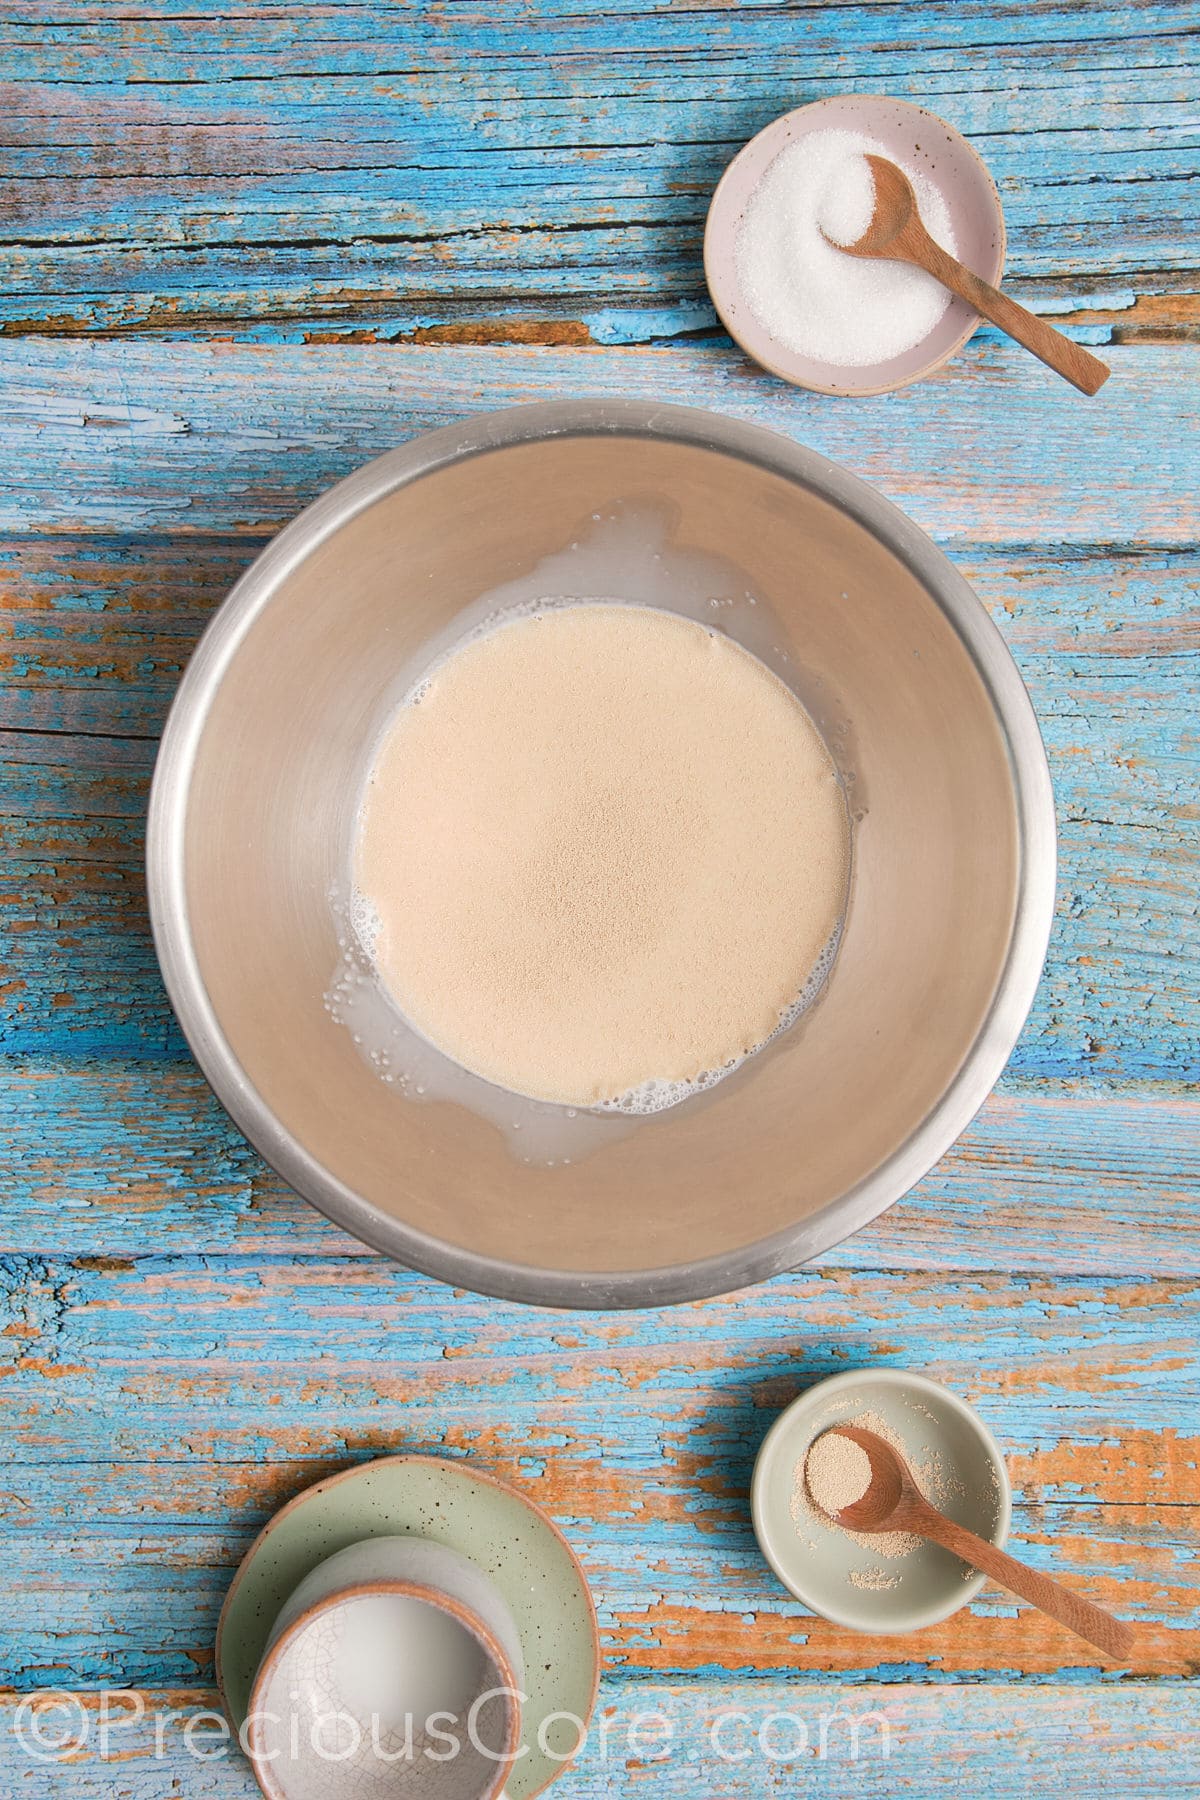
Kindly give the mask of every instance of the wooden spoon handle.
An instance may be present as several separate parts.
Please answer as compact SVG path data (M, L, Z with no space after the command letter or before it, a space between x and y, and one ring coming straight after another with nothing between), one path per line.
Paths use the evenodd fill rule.
M1021 344L1080 391L1093 396L1109 377L1110 368L1095 356L981 278L943 250L928 234L923 231L919 257L913 258L975 310Z
M915 1528L1069 1628L1074 1633L1120 1661L1128 1661L1135 1637L1131 1626L1060 1585L1057 1581L1026 1565L923 1503L913 1521Z

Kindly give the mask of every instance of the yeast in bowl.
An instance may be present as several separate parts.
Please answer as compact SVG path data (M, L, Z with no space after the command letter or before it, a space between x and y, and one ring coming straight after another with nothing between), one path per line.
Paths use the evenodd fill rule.
M531 1301L599 1307L654 1304L728 1290L806 1260L876 1215L930 1168L977 1108L1004 1064L1036 988L1052 912L1054 864L1053 811L1045 760L1029 700L1001 638L967 584L924 534L864 483L800 446L729 419L636 401L525 407L422 438L354 474L283 531L238 585L197 649L169 720L153 788L147 864L156 941L171 997L203 1069L232 1115L283 1176L341 1225L400 1260L460 1285ZM379 1078L327 1003L345 932L335 898L347 875L363 778L407 671L437 643L458 641L475 605L572 549L589 519L634 514L663 522L658 562L621 548L606 591L661 606L717 568L723 596L745 602L746 646L794 690L831 750L856 814L853 873L834 976L816 1007L708 1093L642 1121L618 1120L565 1155L529 1157L511 1111L491 1112L468 1097L411 1097ZM595 595L595 569L578 576Z

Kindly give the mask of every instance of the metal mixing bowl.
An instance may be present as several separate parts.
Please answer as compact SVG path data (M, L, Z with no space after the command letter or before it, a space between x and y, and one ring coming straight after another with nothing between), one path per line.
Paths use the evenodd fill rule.
M277 1171L331 1219L395 1259L455 1284L528 1302L601 1308L686 1301L754 1282L817 1255L878 1215L930 1169L979 1107L1009 1056L1035 991L1051 926L1055 864L1053 804L1045 757L1028 696L1001 638L970 588L925 534L868 486L810 451L760 429L702 412L633 402L557 403L492 414L415 440L347 478L281 532L237 585L196 649L167 724L151 798L147 868L155 938L168 991L197 1059L227 1111ZM771 657L812 710L845 771L856 817L852 890L838 958L824 996L801 1021L704 1096L614 1132L565 1164L523 1159L495 1119L461 1103L412 1099L381 1081L326 1004L340 948L333 894L344 880L362 771L396 697L397 674L468 607L574 541L589 520L627 504L659 512L676 553L723 570L760 601Z

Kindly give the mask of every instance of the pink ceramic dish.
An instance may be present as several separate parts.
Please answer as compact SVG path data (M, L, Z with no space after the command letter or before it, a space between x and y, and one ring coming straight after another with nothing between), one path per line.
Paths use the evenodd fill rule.
M995 286L1003 273L1006 243L1003 213L997 189L982 160L959 133L932 113L902 100L870 95L846 95L819 101L784 115L762 130L737 155L719 182L708 211L704 245L705 276L715 308L733 339L759 364L793 384L829 394L866 396L890 391L925 377L954 356L974 330L979 318L962 300L955 297L933 330L913 348L888 360L861 367L843 367L803 356L780 344L755 317L741 293L737 276L736 245L749 198L767 168L790 143L817 130L839 129L866 133L883 144L889 154L924 168L945 197L954 226L960 261Z

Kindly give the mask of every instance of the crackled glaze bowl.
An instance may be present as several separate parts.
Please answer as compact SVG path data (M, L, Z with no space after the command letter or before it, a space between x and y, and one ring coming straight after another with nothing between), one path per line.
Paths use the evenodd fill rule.
M520 1749L523 1662L517 1626L498 1588L473 1561L443 1543L410 1536L374 1537L333 1553L300 1582L276 1618L254 1681L245 1731L246 1748L267 1800L428 1800L493 1800L502 1793Z

